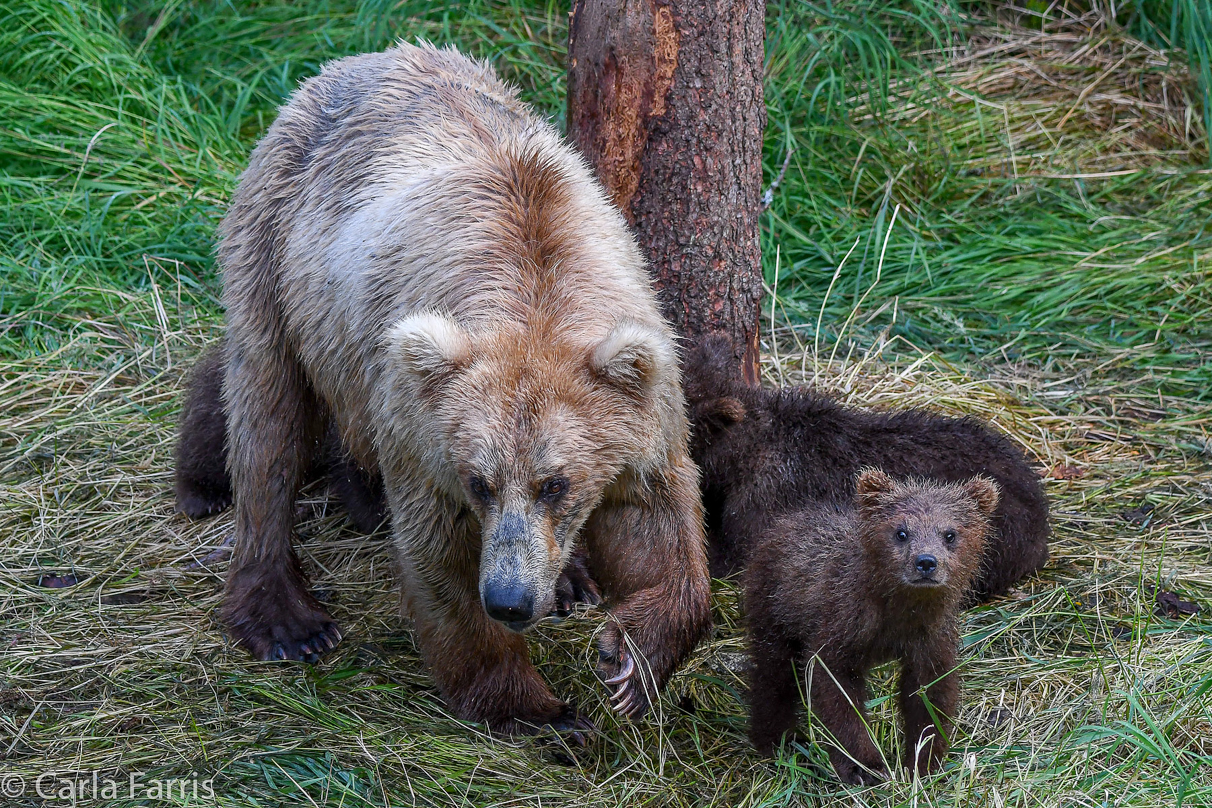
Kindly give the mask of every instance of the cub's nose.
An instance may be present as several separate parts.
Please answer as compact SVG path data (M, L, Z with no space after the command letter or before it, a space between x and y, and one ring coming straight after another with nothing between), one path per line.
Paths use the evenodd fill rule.
M937 567L937 559L932 555L927 554L917 555L915 562L915 568L923 575L930 575Z
M488 614L494 619L507 624L525 623L533 617L534 603L534 596L529 588L517 583L507 583L501 584L489 583L485 586L482 596L483 605Z

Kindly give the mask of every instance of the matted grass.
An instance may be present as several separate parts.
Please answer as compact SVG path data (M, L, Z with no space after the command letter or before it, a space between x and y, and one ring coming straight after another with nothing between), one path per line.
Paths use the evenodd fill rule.
M1096 15L1054 13L1043 28L1006 9L966 23L933 5L848 3L771 9L767 175L773 181L794 143L764 231L774 316L764 324L766 383L812 381L855 405L924 405L987 417L1017 440L1041 468L1054 504L1053 563L1011 595L966 616L961 733L942 776L854 790L838 785L816 746L795 746L773 764L752 756L744 735L742 622L734 583L715 585L715 632L671 683L656 716L636 726L614 720L592 673L597 612L538 628L531 648L555 691L585 707L603 730L586 749L565 750L552 740L498 740L449 717L421 665L408 627L398 618L388 539L355 534L317 487L299 505L303 558L347 633L337 652L316 668L255 663L228 642L216 621L231 515L193 522L172 513L171 454L183 372L220 326L211 256L213 228L249 147L285 93L324 59L421 33L489 56L546 112L560 114L563 8L520 3L441 10L391 3L222 4L70 3L0 3L0 239L0 765L0 777L25 777L23 796L0 795L0 806L44 804L31 787L39 774L211 778L219 805L779 805L1164 806L1212 804L1212 558L1212 420L1206 403L1210 333L1207 146L1191 82L1168 54L1140 45ZM895 748L892 670L882 668L873 688L876 739L889 755ZM1153 587L1178 592L1205 610L1177 620L1155 614ZM75 587L49 588L48 575L77 577ZM192 804L180 793L150 804Z
M833 781L819 751L801 747L771 765L752 756L744 737L741 623L733 584L716 586L716 632L670 685L658 717L635 727L615 721L592 674L595 613L539 628L532 644L539 665L557 692L587 707L604 732L569 762L551 743L494 740L446 715L396 609L387 539L356 535L316 490L300 505L303 556L347 634L337 653L316 668L255 663L228 642L214 619L225 562L207 559L231 532L230 514L193 523L173 513L170 495L172 425L182 362L198 345L185 333L162 334L176 365L146 348L118 368L50 371L35 361L6 367L9 434L21 448L4 464L0 529L11 538L0 573L2 728L6 770L31 779L44 772L144 772L146 778L214 774L220 804L272 803L348 805L567 804L757 805L792 798L813 805L847 793L859 804L1065 805L1085 794L1113 804L1168 805L1212 799L1208 776L1212 630L1206 617L1171 620L1155 615L1150 587L1160 586L1206 604L1211 596L1207 413L1178 401L1164 401L1168 416L1156 421L1157 400L1116 385L1079 393L1067 382L1004 366L980 383L935 359L884 361L877 350L844 360L789 351L766 367L768 380L811 378L854 404L922 404L989 417L1012 434L1049 473L1056 531L1053 564L1011 596L972 611L965 620L964 705L949 773L918 786L904 780L869 790L846 790ZM885 667L875 681L875 730L884 749L893 752L892 672ZM38 586L40 575L75 575L81 583L65 590ZM151 307L131 312L131 320L154 330L159 312ZM1146 502L1154 506L1143 525L1123 517ZM97 335L98 343L127 348L118 335Z

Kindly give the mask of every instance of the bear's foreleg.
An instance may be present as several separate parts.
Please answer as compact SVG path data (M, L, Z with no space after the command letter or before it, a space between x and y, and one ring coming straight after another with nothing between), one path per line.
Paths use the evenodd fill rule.
M404 476L388 481L387 490L404 493L403 499L393 499L393 521L405 607L412 618L421 653L452 712L461 719L487 724L494 731L507 734L533 734L545 726L574 733L592 728L591 724L579 718L573 708L556 698L531 663L525 638L489 617L481 603L478 582L480 528L465 510L448 501L424 482Z
M750 646L751 656L749 676L750 738L758 752L771 757L781 740L796 725L799 696L794 662L798 651L776 626L763 622L759 630L750 614Z
M190 373L180 424L180 432L176 454L174 488L178 511L194 519L221 512L230 505L232 497L231 481L226 465L227 423L222 401L222 391L226 367L225 345L221 342L203 353Z
M864 674L834 660L820 660L812 664L810 687L810 703L812 712L834 739L828 750L831 761L840 780L846 783L857 785L872 784L887 776L887 770L880 752L872 739L866 722L867 716L865 708L866 694Z
M936 646L916 659L912 657L903 660L900 684L900 704L905 726L903 766L922 774L931 772L938 768L947 752L953 727L953 720L959 705L959 677L955 669L955 638L936 642Z
M698 490L697 471L686 456L674 459L648 479L623 480L589 518L583 532L592 574L610 606L610 619L599 640L600 672L613 689L614 709L634 719L643 715L673 672L685 660L710 627L709 586L701 503Z
M286 354L280 342L258 339L242 341L229 331L227 376L225 383L229 430L229 461L236 507L235 543L221 616L237 640L260 659L315 661L339 641L341 634L330 616L308 591L307 581L291 544L296 496L320 437L323 421L322 410L297 362Z

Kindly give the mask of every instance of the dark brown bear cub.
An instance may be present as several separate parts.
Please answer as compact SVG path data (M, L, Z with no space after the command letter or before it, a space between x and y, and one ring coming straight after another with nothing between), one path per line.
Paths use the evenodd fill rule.
M1000 489L1000 498L981 568L973 583L972 594L983 600L1005 593L1013 584L1044 566L1048 558L1048 504L1039 478L1019 447L978 419L950 417L919 409L876 413L847 407L807 386L768 390L744 383L729 339L710 336L688 352L684 368L684 383L692 421L692 457L701 470L701 488L707 517L711 570L719 578L744 568L750 549L778 515L832 501L850 501L856 475L863 467L875 467L897 477L923 477L945 482L960 482L980 474L992 478Z
M886 775L886 766L865 725L866 675L871 667L894 659L901 663L900 706L905 726L904 764L925 773L937 767L945 753L958 705L957 617L964 594L978 572L998 494L997 485L984 476L951 485L918 480L898 483L881 471L865 470L858 475L854 507L824 504L783 516L755 544L744 583L751 650L751 739L760 752L769 755L795 723L802 677L812 711L837 744L828 750L840 780L853 784L870 783Z

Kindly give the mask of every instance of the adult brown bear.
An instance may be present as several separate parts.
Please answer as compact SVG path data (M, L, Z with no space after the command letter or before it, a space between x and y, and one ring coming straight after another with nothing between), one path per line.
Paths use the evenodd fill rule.
M601 664L620 712L637 717L709 626L707 569L696 470L688 455L686 421L672 334L659 312L641 255L621 218L580 158L485 67L449 50L401 45L388 51L335 61L298 90L253 153L221 227L219 251L227 313L225 400L237 532L222 616L235 637L261 659L305 659L329 650L341 637L333 619L312 595L291 544L295 493L330 420L356 464L383 475L405 601L427 663L455 714L508 732L569 723L574 715L532 668L521 632L550 611L555 581L579 541L611 611L599 644Z

